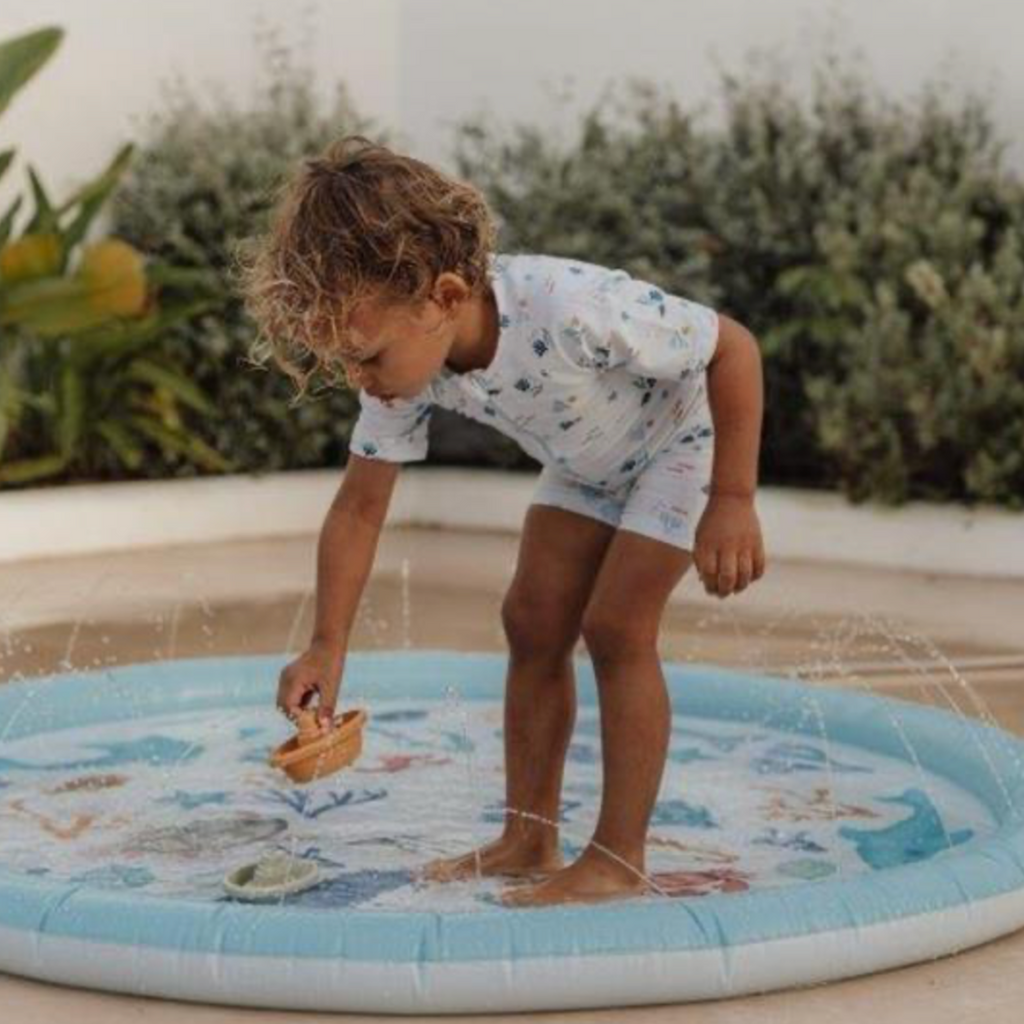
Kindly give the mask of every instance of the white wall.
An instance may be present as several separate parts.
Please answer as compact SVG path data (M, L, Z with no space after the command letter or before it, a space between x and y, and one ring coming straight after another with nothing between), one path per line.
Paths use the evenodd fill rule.
M797 85L806 84L813 53L831 40L845 53L860 48L878 85L892 94L907 95L941 71L955 83L992 91L996 116L1014 144L1014 161L1024 165L1024 63L1018 54L1024 34L1024 5L1012 0L514 0L404 0L399 24L402 75L400 103L404 126L426 158L440 158L446 150L445 122L482 107L500 118L533 119L558 126L571 125L571 109L589 105L607 80L634 75L660 81L686 102L710 98L717 82L716 62L738 70L752 47L778 48ZM550 92L570 86L577 100L560 114Z
M252 28L259 17L280 25L289 39L302 41L305 11L315 26L308 54L326 93L336 75L345 79L361 111L400 131L410 150L443 164L450 147L450 124L473 110L486 109L501 119L535 119L557 130L572 123L572 110L588 104L609 80L638 74L664 83L689 102L709 97L716 80L716 61L735 69L752 46L780 47L798 82L806 81L810 51L830 34L845 46L862 48L874 77L885 90L904 95L944 68L956 82L992 91L996 115L1013 143L1012 160L1024 165L1024 65L1015 51L1024 35L1024 5L1007 0L318 0L27 0L0 0L0 38L46 23L60 23L68 32L63 48L0 122L3 144L15 143L58 192L95 173L159 102L161 82L179 72L192 82L220 81L232 95L243 95L257 77ZM576 101L557 110L550 91L570 86ZM0 202L12 193L13 180L0 185Z
M66 29L65 41L46 67L17 98L0 121L0 146L17 145L19 157L31 160L57 195L99 171L123 142L132 140L137 124L159 105L162 85L179 73L196 86L215 81L234 98L244 96L259 76L254 31L260 20L279 26L285 39L307 51L325 96L339 77L345 80L359 111L393 125L399 122L397 20L400 0L323 0L317 5L287 0L0 0L0 39L52 23ZM23 171L11 169L0 188L0 210L24 179ZM306 30L311 18L315 31Z

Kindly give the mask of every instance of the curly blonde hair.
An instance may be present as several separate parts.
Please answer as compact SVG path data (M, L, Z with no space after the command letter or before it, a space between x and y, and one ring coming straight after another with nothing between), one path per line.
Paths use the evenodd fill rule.
M398 303L416 303L428 297L440 273L459 273L474 294L482 292L487 285L488 259L496 243L496 224L481 193L469 184L449 178L423 162L399 154L358 134L335 141L319 156L305 160L280 191L267 233L244 243L239 252L239 279L246 307L259 328L252 354L260 363L272 359L296 381L301 395L315 374L338 380L340 358L352 349L346 339L347 318L355 304L371 296Z

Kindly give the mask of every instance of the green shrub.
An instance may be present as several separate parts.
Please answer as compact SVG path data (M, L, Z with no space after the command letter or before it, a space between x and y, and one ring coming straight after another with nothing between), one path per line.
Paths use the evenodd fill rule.
M853 498L983 500L1020 506L1024 497L1024 349L1021 251L1024 240L1024 185L1002 167L1003 150L984 102L931 85L916 99L897 103L878 95L858 68L830 60L816 76L810 103L802 103L776 72L755 65L741 76L723 76L721 120L684 110L661 91L639 82L585 113L577 139L561 142L531 126L504 127L473 118L459 129L456 150L458 171L483 187L500 217L503 249L548 252L617 266L719 308L748 324L763 342L767 398L762 478L765 482L841 488Z
M796 373L802 348L812 347L817 364L799 374L817 439L846 491L856 499L875 497L897 502L912 497L967 501L984 500L1021 508L1024 495L1024 185L1001 168L1002 151L984 104L971 99L956 108L938 91L925 94L912 119L891 103L873 112L874 146L848 157L857 174L842 194L830 195L815 234L817 261L791 268L779 277L779 288L794 304L786 323L770 336L786 366Z
M618 267L721 309L748 324L762 340L767 392L762 478L765 482L842 489L853 498L991 501L1019 507L1024 495L1024 348L1022 278L1024 185L1002 166L1003 150L985 103L932 85L912 100L894 102L880 95L860 69L829 56L805 102L768 66L722 77L720 117L687 109L652 85L635 82L584 113L577 138L562 141L535 127L469 119L458 128L454 153L458 172L484 189L500 218L502 250L550 252ZM310 78L283 49L270 47L265 84L251 107L206 103L181 86L151 124L132 175L115 200L115 229L139 247L177 263L214 271L228 294L234 245L260 229L276 184L296 160L343 133L369 130L340 90L332 110L320 112ZM245 360L254 331L234 297L223 310L179 330L169 344L186 345L197 383L214 399L217 417L194 420L205 441L241 468L255 471L341 463L356 410L355 398L343 390L326 391L293 406L291 383L278 371L253 369ZM524 465L509 442L478 426L439 413L432 433L431 460Z
M310 74L297 66L288 48L271 40L263 43L263 79L251 104L241 107L223 98L206 100L181 83L168 90L166 105L151 118L130 175L115 197L113 215L116 232L143 250L182 265L206 269L216 276L228 301L222 309L174 332L167 344L187 348L195 382L214 400L216 416L193 418L206 444L230 458L236 469L255 472L341 464L357 404L352 393L341 389L322 390L293 405L294 389L287 377L276 369L253 366L247 357L255 334L231 281L237 243L262 229L278 183L299 159L316 153L339 134L371 130L368 122L358 116L341 86L325 110Z

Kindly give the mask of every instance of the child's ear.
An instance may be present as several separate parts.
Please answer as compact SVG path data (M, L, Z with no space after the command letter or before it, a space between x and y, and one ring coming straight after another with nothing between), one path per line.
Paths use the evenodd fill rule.
M452 312L470 296L470 290L463 279L458 275L451 272L444 272L436 279L433 291L433 297L446 313Z

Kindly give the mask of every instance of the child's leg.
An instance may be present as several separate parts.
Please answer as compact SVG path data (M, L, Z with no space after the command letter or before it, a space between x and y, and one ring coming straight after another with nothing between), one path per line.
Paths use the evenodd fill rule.
M643 891L645 866L644 849L648 825L661 780L670 733L670 707L657 649L657 634L668 597L691 563L691 554L681 548L620 529L607 552L582 621L582 630L597 675L601 714L604 785L600 817L591 843L575 863L536 886L509 893L505 901L516 906L608 898Z
M503 621L510 649L505 705L506 804L509 811L501 838L475 851L428 865L426 875L438 881L479 873L517 875L551 871L561 866L557 822L565 757L575 718L575 683L571 654L580 635L582 615L615 528L601 522L563 509L534 504L527 513L515 576L503 605Z

